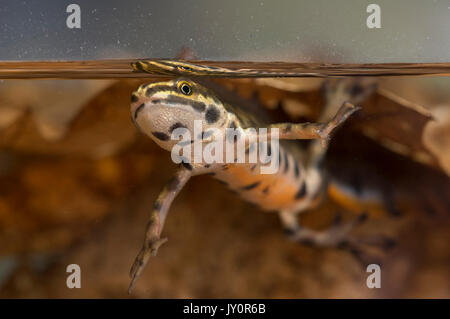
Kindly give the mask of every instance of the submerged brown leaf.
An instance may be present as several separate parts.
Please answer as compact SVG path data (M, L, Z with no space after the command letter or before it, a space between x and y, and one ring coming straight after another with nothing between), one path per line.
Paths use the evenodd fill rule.
M436 120L428 122L424 130L423 139L424 146L434 155L442 169L450 176L450 105L441 105L430 110Z
M362 133L371 138L392 151L422 163L428 164L434 166L438 166L437 160L434 156L425 146L422 141L422 138L426 124L433 119L431 113L421 106L405 99L388 90L383 88L379 88L376 93L363 104L363 109L357 121L352 121Z
M75 154L87 156L103 156L112 154L134 139L136 132L129 118L129 98L136 82L118 82L90 80L68 82L63 90L59 85L59 91L56 98L49 92L52 82L45 83L44 87L25 85L25 89L32 87L35 93L30 95L24 100L19 100L24 107L20 107L16 104L8 104L7 109L16 108L22 110L21 115L15 115L14 119L5 124L1 132L0 146L10 149L43 154ZM45 101L44 96L53 96ZM8 98L10 94L6 94L2 96ZM58 86L53 90L58 91ZM22 85L21 81L16 85Z

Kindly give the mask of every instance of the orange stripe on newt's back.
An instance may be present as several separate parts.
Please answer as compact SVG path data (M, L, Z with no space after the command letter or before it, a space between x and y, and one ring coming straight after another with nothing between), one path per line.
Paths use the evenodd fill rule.
M375 200L363 200L356 197L346 192L339 188L336 184L331 183L328 187L328 195L337 203L341 206L350 211L354 213L359 214L363 212L367 212L372 215L382 216L387 213L384 208L380 202Z

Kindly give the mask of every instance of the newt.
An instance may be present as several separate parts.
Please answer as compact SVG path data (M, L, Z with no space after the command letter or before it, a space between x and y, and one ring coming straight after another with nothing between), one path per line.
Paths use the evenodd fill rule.
M192 176L208 174L225 184L244 199L258 205L262 210L278 212L282 227L290 240L326 247L351 247L354 252L358 243L349 236L350 231L366 219L367 214L362 213L349 223L341 223L338 217L328 231L317 231L301 226L297 217L302 212L316 207L326 195L329 183L322 165L333 132L361 107L354 106L374 91L374 85L361 85L360 81L337 80L326 88L326 105L317 123L273 123L263 114L262 110L250 110L227 98L218 95L204 79L177 78L169 81L145 84L141 85L131 96L131 118L138 129L165 150L172 151L179 141L171 137L175 130L182 128L200 141L202 150L215 140L207 132L212 129L223 133L225 144L237 145L240 139L244 139L246 159L259 147L257 142L262 136L257 129L264 128L268 129L265 137L271 138L271 129L277 129L279 142L278 150L271 150L267 141L267 153L272 152L278 164L278 170L272 174L261 174L261 167L266 164L259 158L257 162L209 163L205 161L193 161L193 158L183 158L176 173L163 189L154 203L146 231L143 245L130 271L131 281L129 288L129 293L151 256L156 256L158 250L168 239L160 236L172 202ZM198 137L193 133L196 120L202 124L203 132ZM299 147L296 140L312 140L306 150ZM231 128L240 133L230 137L227 130ZM336 99L338 92L341 97Z

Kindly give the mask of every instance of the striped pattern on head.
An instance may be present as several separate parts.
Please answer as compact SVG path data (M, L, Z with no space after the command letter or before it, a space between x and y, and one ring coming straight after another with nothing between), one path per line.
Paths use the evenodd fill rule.
M132 93L131 102L131 112L132 120L139 129L150 137L164 149L170 150L177 141L170 139L172 131L177 128L187 128L193 135L194 123L195 120L201 120L203 128L206 129L213 127L220 128L227 124L226 111L222 103L212 92L200 85L188 79L181 78L169 81L146 84L139 86L137 90Z

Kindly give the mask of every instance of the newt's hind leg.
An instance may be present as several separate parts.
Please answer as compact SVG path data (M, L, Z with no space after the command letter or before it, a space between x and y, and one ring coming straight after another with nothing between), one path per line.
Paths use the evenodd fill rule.
M357 226L361 224L366 220L367 216L366 214L362 214L349 223L342 223L340 215L338 214L329 230L323 231L318 231L307 228L300 225L296 215L289 212L282 211L279 214L282 225L287 236L290 240L301 243L305 243L325 247L338 247L347 241L348 241L349 233Z
M300 225L296 214L291 212L281 211L279 214L282 225L287 236L291 240L300 243L312 245L319 247L336 248L348 250L361 262L366 264L371 257L365 253L363 246L374 246L384 251L393 247L395 243L392 239L381 236L368 238L353 238L350 234L353 229L367 220L367 214L363 213L351 221L346 223L342 223L342 219L340 214L337 215L330 228L325 231L318 231L307 228Z

